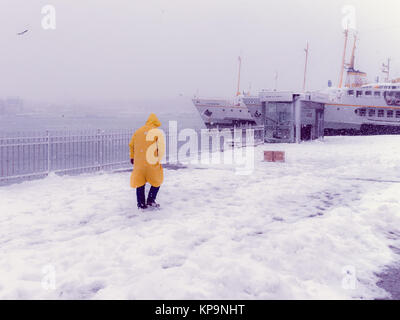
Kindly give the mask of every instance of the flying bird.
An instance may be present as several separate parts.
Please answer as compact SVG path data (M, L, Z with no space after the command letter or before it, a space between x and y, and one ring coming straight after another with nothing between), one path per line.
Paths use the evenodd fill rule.
M27 29L19 33L16 34L18 35L22 35L28 32L30 30Z

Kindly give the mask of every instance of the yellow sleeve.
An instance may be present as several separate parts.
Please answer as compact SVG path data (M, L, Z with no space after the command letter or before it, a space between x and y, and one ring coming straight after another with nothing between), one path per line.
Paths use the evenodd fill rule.
M133 135L131 139L129 144L130 154L130 159L134 159L134 139L135 135Z

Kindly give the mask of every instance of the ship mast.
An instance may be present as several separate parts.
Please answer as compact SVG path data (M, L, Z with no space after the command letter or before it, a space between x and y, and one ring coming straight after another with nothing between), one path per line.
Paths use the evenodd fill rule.
M388 57L387 64L386 66L383 62L382 67L382 72L385 73L386 73L386 82L389 82L390 76L390 63L391 59L389 58Z
M357 37L357 34L354 34L354 41L353 45L351 58L350 63L348 66L349 66L349 69L354 70L355 60L355 53Z
M239 55L238 59L239 63L238 76L237 91L236 96L239 96L240 94L240 84L241 68L241 58Z
M348 28L344 30L345 38L344 47L342 61L340 74L339 83L338 87L340 88L342 87L343 77L345 62L346 53L348 37Z
M308 60L309 48L309 44L307 41L307 45L305 49L304 50L306 55L305 60L304 79L303 82L303 91L305 91L306 85L306 76Z

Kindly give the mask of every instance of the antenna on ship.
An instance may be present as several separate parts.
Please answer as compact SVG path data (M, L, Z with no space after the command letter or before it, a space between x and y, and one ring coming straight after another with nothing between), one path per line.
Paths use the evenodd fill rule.
M383 62L382 65L382 72L386 74L386 82L389 82L390 76L390 63L391 59L389 58L388 58L386 66Z
M309 44L307 41L307 45L305 49L304 49L306 57L305 55L305 66L304 73L303 88L303 92L305 91L306 85L306 78L307 66L308 60L309 48Z
M239 65L238 76L237 91L236 96L239 96L241 94L240 91L240 83L241 67L241 58L240 56L238 57Z
M343 77L344 70L345 64L346 51L347 47L348 35L348 27L344 30L345 38L343 54L341 66L340 76L339 80L339 84L338 87L340 88L342 87Z

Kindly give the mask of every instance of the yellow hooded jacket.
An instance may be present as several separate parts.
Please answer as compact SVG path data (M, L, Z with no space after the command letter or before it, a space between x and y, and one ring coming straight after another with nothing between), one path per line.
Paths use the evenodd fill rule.
M130 158L134 160L134 167L131 176L130 183L132 188L137 188L142 186L147 182L155 187L159 187L163 181L163 169L160 162L165 152L165 139L161 130L156 129L162 125L154 113L151 113L145 125L138 129L133 135L129 144L130 150Z

